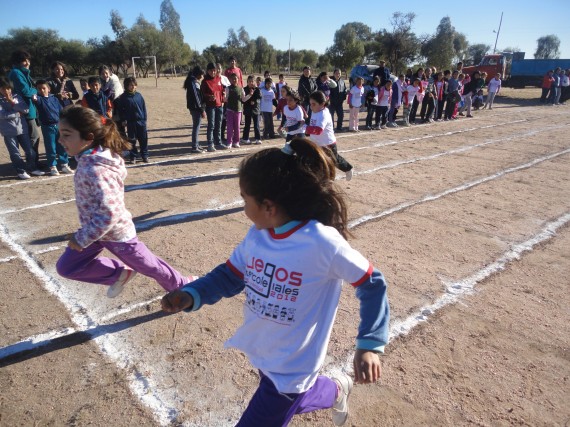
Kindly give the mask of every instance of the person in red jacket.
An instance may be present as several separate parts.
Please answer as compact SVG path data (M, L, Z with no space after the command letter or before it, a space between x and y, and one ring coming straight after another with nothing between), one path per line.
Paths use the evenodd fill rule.
M236 74L236 75L238 79L238 83L239 87L244 87L243 82L243 77L241 69L237 66L237 61L235 57L230 55L229 60L229 67L225 70L224 75L229 79L232 74Z
M216 149L227 149L227 147L221 143L221 126L224 98L224 88L221 82L221 78L216 74L216 65L210 62L207 66L207 73L201 84L201 91L203 99L206 105L206 114L208 123L207 128L207 132L208 152L216 151Z
M542 88L542 94L540 100L541 103L545 103L548 98L552 83L554 82L553 71L554 70L549 70L546 74L543 79Z

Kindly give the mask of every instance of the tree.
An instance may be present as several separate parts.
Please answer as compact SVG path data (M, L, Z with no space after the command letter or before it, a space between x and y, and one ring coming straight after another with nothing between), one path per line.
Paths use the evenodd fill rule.
M326 54L330 57L332 64L337 67L346 70L351 69L354 65L363 60L365 52L364 43L359 37L357 31L359 27L355 27L353 22L348 24L344 24L340 29L335 32L333 45L326 50Z
M490 51L491 47L490 45L480 43L478 44L474 44L469 46L467 50L467 55L464 59L465 65L478 65L481 61L484 56Z
M243 72L247 73L247 70L252 70L256 51L256 43L250 39L249 35L243 26L238 29L237 33L232 27L228 31L228 37L225 45L227 58L224 58L224 63L226 63L229 56L234 56Z
M10 41L7 45L11 49L5 53L8 55L8 65L11 66L9 57L14 49L23 49L29 52L32 58L31 63L31 74L37 76L47 76L51 73L49 67L54 61L58 59L61 52L61 43L63 41L56 30L46 29L32 29L28 27L24 27L19 29L10 29L8 32L8 37Z
M180 16L175 10L171 0L163 0L160 6L160 17L159 21L160 27L163 32L167 33L171 36L171 40L176 40L182 44L184 40L180 25Z
M262 73L262 70L270 69L273 61L273 56L274 50L273 48L264 37L260 36L255 39L255 48L254 67L257 67L259 73Z
M456 52L454 45L455 35L455 29L451 24L451 19L447 16L442 18L437 28L436 33L425 41L421 47L421 54L427 59L428 65L435 66L439 69L449 68L452 65Z
M110 22L111 28L117 39L122 38L125 34L128 28L124 24L122 18L117 10L111 10L110 15Z
M555 35L549 35L541 37L537 40L537 48L534 54L535 59L556 59L560 57L560 52L559 48L561 43L559 38Z
M412 12L404 14L400 12L395 12L390 20L392 27L392 31L383 30L378 33L377 38L380 55L389 63L389 68L397 74L404 71L408 64L414 61L418 55L420 45L416 36L411 30L412 24L416 15Z

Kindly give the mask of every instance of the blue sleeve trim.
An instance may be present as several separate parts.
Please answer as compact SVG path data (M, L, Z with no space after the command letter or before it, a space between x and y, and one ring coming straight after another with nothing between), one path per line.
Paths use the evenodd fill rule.
M364 339L357 339L356 344L356 349L375 351L374 352L384 353L384 349L385 347L386 346L382 345L379 346L377 341L370 340Z
M197 311L201 306L201 298L199 293L188 284L181 288L181 290L187 293L193 297L194 302L192 307L185 310L184 311L188 312Z

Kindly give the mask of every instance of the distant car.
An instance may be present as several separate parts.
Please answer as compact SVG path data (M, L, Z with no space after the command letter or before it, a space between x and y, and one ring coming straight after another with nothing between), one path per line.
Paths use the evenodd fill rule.
M364 79L364 86L371 86L373 81L373 74L375 70L379 68L379 65L369 64L360 64L362 65L357 65L353 67L351 71L349 76L349 80L350 86L353 86L356 78L361 77ZM390 78L393 82L398 78L391 74Z

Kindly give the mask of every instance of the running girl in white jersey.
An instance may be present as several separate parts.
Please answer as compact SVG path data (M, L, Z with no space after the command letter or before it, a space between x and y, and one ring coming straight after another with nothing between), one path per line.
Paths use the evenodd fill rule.
M334 425L344 425L348 416L348 398L353 382L352 377L342 373L333 378L320 375L337 309L343 281L351 284L360 302L360 318L354 358L354 377L357 383L374 383L379 379L381 370L378 354L383 352L388 340L389 308L384 277L369 261L347 243L347 209L343 196L334 183L335 167L332 159L324 150L306 138L295 138L282 149L269 148L253 154L241 163L238 176L241 194L245 202L245 214L254 224L227 261L205 276L163 297L162 306L166 312L195 311L207 304L214 304L222 298L244 293L243 323L225 345L243 351L260 374L260 384L236 426L287 426L294 415L331 407Z

